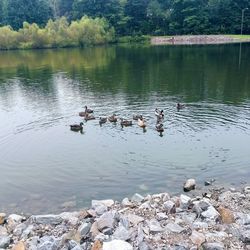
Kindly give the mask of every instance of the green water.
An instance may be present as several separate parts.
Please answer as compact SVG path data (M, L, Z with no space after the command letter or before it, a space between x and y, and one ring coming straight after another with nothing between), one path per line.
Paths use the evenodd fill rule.
M182 184L187 177L195 178L201 187L206 179L215 178L217 183L225 185L239 185L250 181L250 60L250 44L234 45L138 47L100 47L81 50L77 49L0 52L0 134L0 211L43 213L63 211L62 203L70 201L74 204L73 209L89 205L91 199L113 198L119 200L136 192L143 194L166 191L173 193L181 192ZM86 104L95 110L94 114L97 118L115 113L120 117L132 118L133 114L141 114L146 118L148 126L145 133L134 121L133 127L121 128L120 123L115 124L107 123L100 127L98 120L84 122L83 134L70 131L69 125L83 121L78 115ZM154 113L156 107L164 109L165 115L163 137L155 129L156 119ZM186 107L178 112L175 107L177 102L185 103Z

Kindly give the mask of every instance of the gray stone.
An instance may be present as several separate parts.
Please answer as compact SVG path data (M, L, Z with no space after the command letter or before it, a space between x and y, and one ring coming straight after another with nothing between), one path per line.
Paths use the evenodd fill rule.
M97 206L95 209L96 214L100 216L101 215L108 211L108 207L104 205L100 204L102 205Z
M91 227L91 223L86 223L86 222L81 225L80 226L78 229L79 233L80 233L81 237L86 237L87 235L90 231Z
M184 183L183 190L186 192L190 191L194 189L195 189L196 184L195 179L189 179Z
M202 246L204 250L224 250L225 248L224 249L224 244L220 242L213 242L211 243L204 243Z
M213 206L209 206L207 210L201 213L202 217L203 217L210 220L217 220L215 219L219 218L220 214L218 212Z
M250 214L238 213L236 213L235 216L236 222L241 225L250 225Z
M78 224L79 220L78 215L79 217L79 213L77 212L63 212L65 213L61 213L59 216L63 219L62 220L66 221L70 224L74 226Z
M131 201L137 203L141 203L144 199L145 198L141 195L137 193L136 193L132 196Z
M183 209L187 209L190 204L191 198L189 196L181 194L180 197L180 208Z
M156 214L156 218L159 222L160 221L168 219L168 216L164 213L161 212Z
M175 213L176 211L176 207L174 202L170 200L168 200L162 205L164 205L164 209L165 209L167 213Z
M103 250L133 250L132 244L131 246L128 242L127 242L120 240L115 240L108 242L104 242L103 245Z
M157 233L163 231L163 229L158 221L154 219L151 220L147 222L148 224L149 229L151 233Z
M185 230L185 229L177 224L173 223L168 223L166 227L167 230L172 232L175 233L180 233Z
M113 235L114 240L115 239L122 240L126 241L130 239L130 235L129 231L124 227L125 226L119 225L119 227L117 227Z
M121 204L123 204L121 205L125 207L128 206L132 206L133 205L128 198L125 198L123 199Z
M27 238L33 230L34 228L34 227L32 224L28 226L23 232L21 238Z
M78 245L73 248L70 250L82 250L82 248Z
M243 243L250 244L250 230L245 230L247 231L242 231L241 234L240 238Z
M55 215L49 214L47 215L42 215L32 216L31 219L34 223L41 224L57 225L61 223L63 220L59 215Z
M52 250L52 248L53 242L49 241L45 241L45 242L40 243L37 248L37 250Z
M246 193L250 193L250 186L246 186L244 189L245 194Z
M195 220L197 216L195 213L187 212L185 212L181 214L181 217L183 221L187 224L193 224L193 223Z
M141 242L138 247L139 249L140 250L150 250L153 249L149 247L149 244L148 246L146 242Z
M3 235L1 236L0 237L0 248L4 248L4 249L8 247L10 243L10 237L8 236Z
M24 223L20 223L22 224L17 225L15 229L13 230L13 234L17 236L20 236L26 228L28 226Z
M141 222L144 221L144 218L140 216L138 216L134 214L128 214L127 217L128 221L134 225L136 225Z
M109 212L107 212L102 215L97 221L97 226L98 230L102 231L105 228L109 228L113 229L114 228L115 218L115 213L111 211Z
M198 232L194 230L192 233L192 236L191 234L190 238L193 244L197 245L198 246L202 246L200 245L204 243L206 239L204 235L204 234Z

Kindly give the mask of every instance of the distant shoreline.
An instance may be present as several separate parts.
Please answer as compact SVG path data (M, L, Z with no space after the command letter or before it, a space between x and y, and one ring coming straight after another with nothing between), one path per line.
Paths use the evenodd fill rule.
M250 35L185 35L181 36L165 36L151 37L151 42L150 40L151 45L185 45L206 44L218 44L233 43L250 42Z

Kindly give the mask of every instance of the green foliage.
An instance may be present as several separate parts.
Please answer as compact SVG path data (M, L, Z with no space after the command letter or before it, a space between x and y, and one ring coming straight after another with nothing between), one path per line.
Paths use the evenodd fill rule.
M31 24L24 22L22 27L19 31L15 31L9 26L5 26L0 28L0 49L12 49L47 48L70 47L81 47L100 44L104 44L110 42L114 40L114 29L110 27L108 23L105 19L101 18L97 18L93 19L86 16L77 21L72 21L70 25L64 16L63 17L54 21L50 19L45 27L46 28L41 28L35 23Z

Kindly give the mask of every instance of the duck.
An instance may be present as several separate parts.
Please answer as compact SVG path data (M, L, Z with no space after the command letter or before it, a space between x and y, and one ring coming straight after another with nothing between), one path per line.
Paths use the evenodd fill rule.
M106 123L107 121L107 117L100 117L99 119L99 123L100 125Z
M177 103L176 108L177 106L177 110L183 109L185 106L185 104L183 104Z
M93 120L96 118L94 116L87 113L84 118L86 120L84 121Z
M145 128L146 127L146 123L145 118L144 120L142 116L141 118L138 118L138 126L143 127L141 128Z
M157 123L156 126L156 130L161 133L162 132L164 131L164 128L162 123Z
M81 131L83 128L83 122L79 123L81 124L76 124L70 125L70 129L73 131Z
M117 118L115 114L114 114L107 119L111 122L117 122Z
M85 106L85 112L88 113L93 113L93 110L88 108L89 107Z
M161 120L164 119L164 111L162 110L160 111L157 107L155 110L155 114L157 118L157 120Z
M142 115L140 115L136 114L138 115L133 115L133 120L135 120L142 119Z
M121 126L132 126L132 121L126 120L125 121L122 117L120 120L121 120Z

